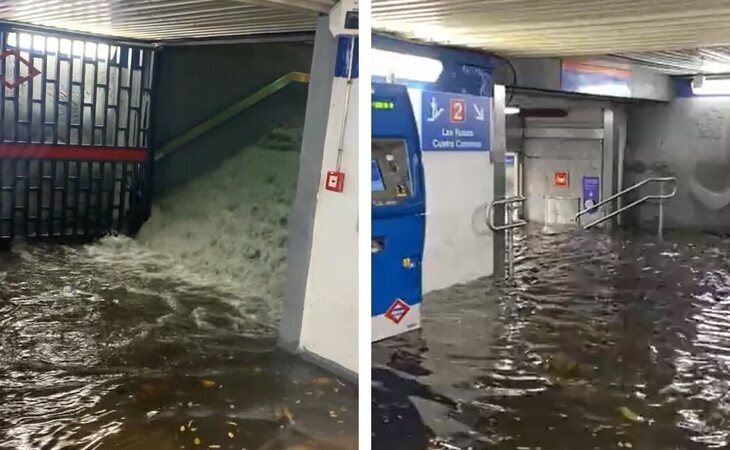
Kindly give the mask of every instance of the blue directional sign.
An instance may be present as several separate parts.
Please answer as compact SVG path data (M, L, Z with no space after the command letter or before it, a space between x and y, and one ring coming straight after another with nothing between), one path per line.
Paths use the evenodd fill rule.
M422 91L421 133L422 151L488 151L490 147L490 97L440 92Z
M583 180L583 197L582 195L583 203L583 208L587 209L592 208L595 204L599 202L600 194L600 181L599 177L590 177L584 176L582 182ZM597 209L593 209L590 213L594 213L597 212Z

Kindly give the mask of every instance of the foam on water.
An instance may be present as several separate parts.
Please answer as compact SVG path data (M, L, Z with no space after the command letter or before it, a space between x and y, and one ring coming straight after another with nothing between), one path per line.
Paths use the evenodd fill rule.
M136 269L141 261L148 262L151 277L157 272L166 277L176 276L198 285L214 285L220 290L228 290L245 299L263 301L267 304L274 319L278 316L283 295L289 215L295 194L298 170L301 129L284 130L278 129L271 132L254 145L243 149L239 153L225 161L216 169L161 198L154 204L151 217L134 241L123 237L109 237L87 249L99 262L118 263L121 254L135 262Z

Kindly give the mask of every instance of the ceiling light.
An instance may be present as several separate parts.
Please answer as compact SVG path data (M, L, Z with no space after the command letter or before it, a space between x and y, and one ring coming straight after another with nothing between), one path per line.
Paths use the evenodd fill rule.
M372 75L386 78L388 80L398 80L433 83L437 81L443 70L443 64L437 59L430 58L395 52L377 49L372 49Z
M513 106L506 106L504 110L505 115L514 115L519 114L521 110L519 107Z
M706 73L725 73L730 72L730 65L728 64L715 61L703 61L701 65L701 72Z
M730 95L730 78L726 77L716 77L710 78L702 76L697 76L692 81L692 92L696 95Z

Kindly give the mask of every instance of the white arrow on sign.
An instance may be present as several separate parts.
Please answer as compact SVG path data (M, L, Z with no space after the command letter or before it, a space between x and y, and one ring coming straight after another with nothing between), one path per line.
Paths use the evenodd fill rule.
M476 105L473 105L474 109L475 109L476 119L476 120L481 121L485 121L485 112L484 108L481 108Z

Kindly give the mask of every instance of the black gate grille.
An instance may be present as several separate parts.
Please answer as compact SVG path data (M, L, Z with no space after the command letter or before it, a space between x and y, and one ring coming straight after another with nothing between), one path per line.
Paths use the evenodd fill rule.
M150 160L148 152L153 55L152 48L36 31L28 31L4 25L0 32L0 172L0 241L16 238L89 238L109 233L133 231L144 218Z

